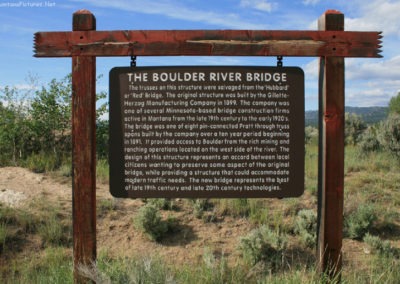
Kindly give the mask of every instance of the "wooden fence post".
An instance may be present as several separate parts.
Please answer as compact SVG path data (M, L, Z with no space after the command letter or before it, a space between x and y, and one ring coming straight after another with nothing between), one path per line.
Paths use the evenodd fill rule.
M78 269L79 265L90 265L95 262L96 258L96 154L95 133L96 107L95 109L96 97L95 83L96 79L96 57L92 56L81 56L77 55L72 57L72 127L73 169L72 200L73 204L73 234L74 274L74 279L76 283L84 283L88 280L79 275ZM81 39L85 38L85 31L96 30L95 16L86 10L80 10L73 14L73 31L82 31Z
M320 138L319 149L319 165L318 236L318 253L319 269L321 273L327 273L330 279L340 280L340 276L342 265L342 257L343 209L344 169L344 71L344 57L320 57L319 89L320 111L319 124L320 130L319 134ZM319 30L334 31L344 31L344 15L338 11L328 10L319 19Z

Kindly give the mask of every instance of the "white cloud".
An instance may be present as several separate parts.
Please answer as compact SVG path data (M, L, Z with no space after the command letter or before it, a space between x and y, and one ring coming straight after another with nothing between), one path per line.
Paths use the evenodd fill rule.
M386 60L378 59L346 59L346 75L349 80L357 80L361 79L368 80L398 80L400 77L400 54Z
M319 73L319 60L318 58L309 62L301 68L305 71L304 72L309 80L316 79L318 79Z
M400 89L400 58L398 45L400 34L400 23L398 15L400 8L400 1L386 0L372 0L368 1L360 0L356 0L346 4L345 15L345 30L350 31L383 31L383 48L385 59L367 58L347 58L345 66L346 84L346 105L353 106L386 106L390 98L398 93ZM316 59L303 66L305 72L311 80L318 81L318 59ZM309 28L313 29L317 29L317 21L315 20L310 24ZM313 0L306 0L305 1L310 2Z
M385 36L389 35L393 35L400 36L400 23L398 14L400 9L400 1L374 0L366 2L362 1L361 5L354 5L361 13L361 16L352 18L346 17L345 21L346 30L352 30L373 31L380 30L384 32Z
M111 8L147 14L161 15L176 19L204 23L231 28L250 29L264 29L266 25L252 23L243 19L239 14L233 13L229 13L223 14L215 12L188 7L183 4L173 0L153 1L147 1L144 3L139 0L127 1L129 0L117 0L113 1L103 0L82 0L81 2L85 2L94 6ZM76 2L79 0L72 0Z
M396 95L400 88L400 81L380 78L374 78L373 76L368 79L356 80L346 80L346 92L345 96L346 100L346 105L351 106L358 106L362 107L369 106L387 106L389 101L392 96Z
M243 7L250 7L257 10L265 12L272 12L277 4L275 3L270 3L269 1L263 0L241 0L240 5Z
M400 55L387 60L377 59L353 59L355 58L346 59L345 66L345 74L346 78L345 91L346 105L351 106L387 106L390 98L396 95L400 90ZM319 72L319 59L317 58L302 66L307 80L306 84L308 89L313 88L317 89Z
M303 0L303 1L302 3L307 6L310 5L315 5L319 3L319 0Z
M1 25L0 23L0 32L3 33L11 33L20 35L24 35L28 34L32 35L38 30L34 29L36 28L30 27L19 25L14 25L2 23Z
M395 96L400 90L400 85L397 85L397 89L395 88L391 88L389 85L393 85L393 81L388 81L382 80L371 84L367 84L367 86L361 82L358 84L354 84L350 87L346 87L346 105L351 106L358 106L362 107L371 106L387 106L391 97ZM390 83L387 85L385 84Z

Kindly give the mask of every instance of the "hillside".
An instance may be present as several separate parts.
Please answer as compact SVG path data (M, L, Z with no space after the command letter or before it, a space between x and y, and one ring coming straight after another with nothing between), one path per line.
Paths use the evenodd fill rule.
M315 242L317 199L317 145L307 145L305 160L305 192L300 198L272 199L220 199L202 200L180 199L117 199L111 197L107 181L96 183L98 263L86 272L98 283L205 283L320 283L316 268ZM63 171L44 174L33 173L26 169L13 167L0 167L0 238L0 279L0 283L72 283L72 224L71 179ZM398 283L400 267L400 207L398 161L388 154L382 152L360 157L356 147L346 147L345 192L344 212L345 222L343 245L343 280L347 283ZM137 227L138 217L149 204L156 207L160 216L159 228L169 227L158 241L151 240L147 233Z
M349 107L345 107L345 112L349 113L353 113L358 115L368 124L373 124L383 120L387 117L387 112L388 108L386 107L355 107L347 106ZM315 128L318 124L318 111L314 110L312 111L306 111L305 114L305 125L308 126L315 126Z

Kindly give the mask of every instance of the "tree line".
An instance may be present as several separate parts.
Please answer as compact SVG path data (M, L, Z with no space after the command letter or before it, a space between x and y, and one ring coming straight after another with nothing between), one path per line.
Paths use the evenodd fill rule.
M32 165L36 171L54 170L66 162L71 161L71 102L72 93L71 74L60 80L53 79L50 83L40 88L21 91L14 87L7 86L0 89L0 166L27 166ZM101 159L107 159L108 151L108 121L100 118L108 111L106 103L101 101L107 97L105 92L97 94L96 98L99 105L96 112L97 116L97 157Z
M56 169L65 163L71 163L71 101L72 93L71 74L60 80L53 79L50 83L37 89L22 91L14 87L6 86L0 89L0 166L26 166L36 171L50 171ZM345 144L358 145L363 153L367 153L375 151L388 151L400 159L400 93L392 98L389 104L389 115L384 121L369 126L357 115L346 113L345 122ZM96 145L97 159L108 160L108 120L101 117L108 112L108 105L104 100L108 95L104 92L97 94ZM306 127L306 142L310 140L308 134L313 131L310 127Z
M362 116L354 113L345 112L345 144L358 147L360 154L364 155L372 152L385 151L396 157L400 160L400 92L396 96L392 97L389 103L388 112L385 119L382 120L373 124L369 123L363 120ZM317 143L318 129L314 126L310 125L305 128L305 142L309 144L312 143Z
M376 151L386 151L400 159L400 92L398 95L391 98L388 109L388 115L386 119L376 124L368 125L358 115L346 113L345 122L345 144L358 145L360 149L361 153L365 154Z

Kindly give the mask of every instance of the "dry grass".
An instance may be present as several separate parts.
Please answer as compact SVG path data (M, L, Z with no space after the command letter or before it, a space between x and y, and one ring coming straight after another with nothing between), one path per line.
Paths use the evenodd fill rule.
M207 206L201 207L202 213L199 219L195 211L196 202L185 200L174 201L175 210L159 209L163 218L171 216L179 221L175 232L157 244L139 234L132 224L132 219L144 204L141 200L119 201L103 196L98 198L98 240L99 256L97 264L85 271L113 283L127 283L138 280L137 275L144 282L162 278L165 283L319 283L321 279L315 268L315 250L302 243L295 229L296 219L301 209L317 210L317 149L315 145L308 145L306 153L306 191L300 198L279 200L271 199L208 199ZM29 204L24 210L1 207L0 223L3 236L0 249L1 283L49 283L64 283L70 281L72 276L71 222L70 203L59 204L47 195L41 195L39 200ZM369 235L378 237L396 251L400 248L400 186L399 161L384 153L373 153L369 156L360 157L356 147L346 147L345 197L344 204L345 218L362 204L372 206L377 217L366 231ZM363 239L353 240L346 237L343 241L343 263L342 280L346 283L395 283L400 277L400 261L396 254L382 254L369 250ZM264 226L287 236L287 245L282 253L285 257L281 269L269 270L268 258L262 258L254 264L245 263L239 248L239 240L252 230ZM46 227L47 232L41 233L41 226ZM51 232L56 232L54 239ZM108 180L103 174L102 179Z

